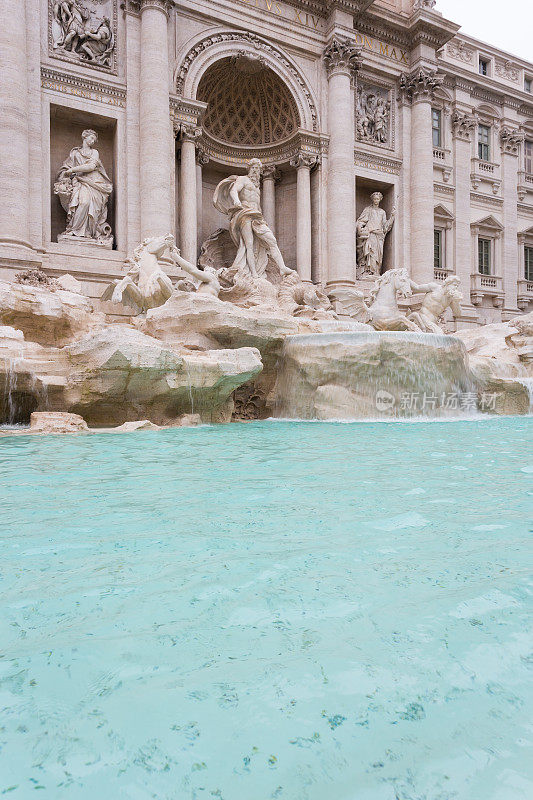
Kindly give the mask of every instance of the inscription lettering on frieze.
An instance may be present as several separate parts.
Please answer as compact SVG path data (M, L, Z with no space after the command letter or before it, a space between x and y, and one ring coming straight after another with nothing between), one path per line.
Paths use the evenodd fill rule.
M356 44L362 45L364 49L368 50L378 55L405 65L409 65L409 55L407 51L397 46L383 42L375 38L356 32L355 37Z
M244 5L255 8L268 14L273 14L291 22L299 24L309 29L318 31L324 29L324 21L320 16L310 13L276 0L238 0Z

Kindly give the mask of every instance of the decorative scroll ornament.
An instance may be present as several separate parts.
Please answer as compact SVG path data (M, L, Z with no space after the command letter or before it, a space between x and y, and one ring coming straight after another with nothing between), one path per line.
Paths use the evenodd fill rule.
M502 153L509 154L517 156L519 154L520 146L525 138L525 134L517 130L513 130L504 126L500 131L500 142Z
M516 67L510 59L505 61L496 61L495 67L495 71L497 76L502 78L516 83L519 79L519 71L517 67Z
M444 75L440 75L435 71L431 71L422 68L409 75L403 73L400 77L399 87L401 93L406 100L410 102L425 101L429 102L433 99L435 91L440 87L444 79Z
M85 0L84 5L78 0L49 0L50 30L51 47L53 54L66 60L75 61L90 66L110 69L114 67L116 36L116 8L114 0Z
M181 139L181 141L191 141L196 144L199 140L202 134L202 128L192 123L179 122L174 127L174 134L176 138Z
M356 120L356 135L358 140L371 143L386 144L390 142L390 125L391 105L389 91L373 86L359 85L357 95Z
M435 8L436 4L436 0L415 0L413 8L416 10L427 9L431 9Z
M474 132L478 123L476 117L456 110L453 111L451 123L452 122L453 137L465 141L471 141Z
M447 44L447 52L451 57L462 61L466 63L472 63L474 53L473 49L469 47L463 42L459 40L453 40Z
M328 76L338 73L346 73L351 75L359 69L362 63L362 45L357 45L348 39L334 38L324 50L323 57Z

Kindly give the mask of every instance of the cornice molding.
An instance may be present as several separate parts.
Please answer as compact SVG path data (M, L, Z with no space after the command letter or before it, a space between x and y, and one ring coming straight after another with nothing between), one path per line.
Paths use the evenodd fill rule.
M106 83L81 75L76 75L59 70L52 67L41 66L41 84L42 88L99 102L118 107L126 107L126 88Z

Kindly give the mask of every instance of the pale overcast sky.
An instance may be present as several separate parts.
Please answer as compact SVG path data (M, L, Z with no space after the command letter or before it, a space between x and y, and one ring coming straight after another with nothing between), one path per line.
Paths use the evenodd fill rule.
M437 0L437 8L447 18L462 26L462 32L472 36L528 60L533 62L533 0Z

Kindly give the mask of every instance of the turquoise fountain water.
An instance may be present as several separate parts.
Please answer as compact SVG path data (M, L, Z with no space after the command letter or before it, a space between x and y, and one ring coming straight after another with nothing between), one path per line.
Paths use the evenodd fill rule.
M533 497L531 418L460 422L266 423L113 435L46 437L15 436L0 438L2 537L0 795L17 800L38 797L48 800L425 800L529 800L533 797L531 709L533 649L529 634L531 550L526 547Z

